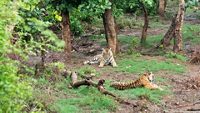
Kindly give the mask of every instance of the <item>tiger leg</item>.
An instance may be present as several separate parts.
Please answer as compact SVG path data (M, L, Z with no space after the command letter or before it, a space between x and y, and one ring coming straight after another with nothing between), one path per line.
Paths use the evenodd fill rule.
M106 63L102 60L101 59L99 66L99 67L103 67L105 64Z
M143 86L146 88L151 89L153 90L154 89L164 90L158 86L158 85L150 83L147 84Z
M118 67L114 59L114 57L112 61L111 60L111 65L114 67Z

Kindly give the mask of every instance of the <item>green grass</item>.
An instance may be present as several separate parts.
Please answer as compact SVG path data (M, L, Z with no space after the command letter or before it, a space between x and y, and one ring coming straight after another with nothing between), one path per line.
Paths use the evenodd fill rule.
M163 96L168 95L166 94L170 94L170 91L168 90L161 91L159 90L152 90L144 88L132 88L134 89L129 89L121 91L115 90L115 93L118 94L123 95L121 96L133 99L136 99L140 97L144 97L148 100L149 100L154 103L159 104L160 104L161 101Z
M158 71L167 71L177 73L183 73L185 71L185 67L179 64L175 64L169 61L165 61L151 60L140 59L132 58L127 58L129 59L124 59L120 60L117 62L119 67L115 68L115 70L120 72L135 73L142 73L148 70L151 71L155 72Z
M89 65L84 65L86 66L83 66L77 69L75 69L77 73L81 76L94 74L95 76L99 76L100 74L101 73L97 72L95 68Z
M160 41L163 37L163 35L151 35L153 36L149 36L148 35L147 40L148 45L153 46L154 46L160 42Z
M65 79L64 81L57 84L56 88L65 92L66 92L68 98L61 98L54 103L50 108L54 111L61 113L75 113L82 112L101 113L105 113L114 112L116 109L118 105L117 103L112 97L103 95L95 88L93 87L82 86L76 89L68 89L66 85L67 83L68 85L70 81L69 79ZM143 97L156 104L160 104L161 100L162 100L163 96L170 94L169 88L165 87L164 86L165 91L155 90L151 90L144 88L136 88L120 91L122 90L116 90L113 88L109 86L111 81L107 80L105 84L106 89L114 93L118 96L126 100L129 99L139 99L137 98ZM156 78L156 81L162 82L166 82L166 79L160 78Z
M189 59L187 57L180 54L178 54L173 52L169 52L164 55L166 58L172 58L177 59L181 61L185 62Z
M184 24L183 29L183 41L185 42L189 41L193 44L199 44L200 42L200 25L196 24L197 25L188 24Z
M70 113L85 112L87 111L90 112L98 113L114 111L116 109L117 105L117 104L111 97L103 95L95 88L91 87L86 87L84 86L77 89L67 89L70 90L74 93L69 93L69 95L71 94L75 94L75 96L71 98L64 99L58 100L58 101L54 103L53 107L57 112L62 113Z

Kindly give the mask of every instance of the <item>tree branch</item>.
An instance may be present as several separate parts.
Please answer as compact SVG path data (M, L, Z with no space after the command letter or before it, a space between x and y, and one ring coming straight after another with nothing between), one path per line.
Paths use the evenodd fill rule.
M108 95L112 97L114 97L114 99L120 103L126 104L130 105L131 103L124 100L116 96L116 95L109 91L105 89L104 85L105 81L104 79L101 79L97 82L99 83L96 83L90 79L93 77L87 77L84 79L79 81L77 80L78 78L76 72L72 72L71 77L72 81L71 85L73 88L77 88L83 85L96 87L102 94ZM131 104L134 105L135 107L135 104Z

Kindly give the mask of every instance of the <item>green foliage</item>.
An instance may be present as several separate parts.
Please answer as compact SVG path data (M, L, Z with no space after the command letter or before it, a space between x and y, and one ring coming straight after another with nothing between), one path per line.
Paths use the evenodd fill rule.
M0 112L18 112L23 109L24 106L31 95L31 89L30 85L26 82L22 80L19 79L21 78L15 75L17 75L17 71L16 64L9 60L5 58L1 57L0 58L0 63L1 61L0 70L0 97L1 95L0 104Z
M84 33L84 30L83 25L82 25L80 20L77 19L80 19L73 15L71 16L70 17L70 26L71 24L70 28L72 32L75 36L78 36Z
M199 0L187 0L185 1L186 3L185 7L187 8L190 7L190 8L195 6L199 7L197 6L200 6Z
M148 11L147 10L148 14L155 14L156 12L156 2L153 0L138 0L132 1L134 0L129 0L128 4L131 9L140 10L141 10L142 6L143 3L145 8L146 7Z
M27 2L21 3L21 8L20 6L19 15L22 17L19 19L19 23L16 25L15 30L16 34L20 37L17 42L16 47L18 48L20 47L24 49L23 53L24 52L26 54L32 54L41 53L41 51L52 50L62 50L64 46L64 42L58 39L56 35L50 30L47 28L51 25L52 25L49 21L45 21L46 19L46 17L44 13L47 10L42 7L39 6L40 0L36 0L38 1Z
M169 61L165 61L151 60L146 60L136 59L135 57L133 58L119 60L117 63L120 66L115 69L117 71L131 73L142 73L148 70L151 71L156 72L154 71L159 71L163 70L164 71L168 71L178 73L183 73L185 71L185 67L179 64L175 64Z
M86 0L88 1L79 6L80 10L86 15L89 16L98 15L102 14L105 10L105 9L109 9L111 8L111 4L109 0Z
M13 29L12 29L15 24L17 21L17 6L16 2L13 2L9 0L1 0L0 3L0 11L1 9L0 16L1 19L0 24L0 72L0 111L1 113L20 112L24 107L27 101L31 95L31 89L30 84L29 84L21 77L26 75L17 75L18 68L17 67L17 63L5 57L7 52L11 47L10 42L11 33Z

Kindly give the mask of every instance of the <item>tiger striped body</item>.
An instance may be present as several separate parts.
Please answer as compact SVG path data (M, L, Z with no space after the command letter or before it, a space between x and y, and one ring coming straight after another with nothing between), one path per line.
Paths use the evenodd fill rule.
M84 65L87 64L99 64L99 67L103 67L105 65L109 65L110 63L113 67L117 67L117 65L114 59L113 54L111 50L111 49L106 48L104 49L103 49L102 53L93 57L93 59L85 61L84 64Z
M162 90L163 89L157 86L157 85L152 83L153 79L153 74L151 73L146 73L144 74L136 80L131 82L126 83L120 82L118 82L111 84L111 87L115 87L113 88L121 90L127 89L139 87L144 87L150 89L158 89Z

